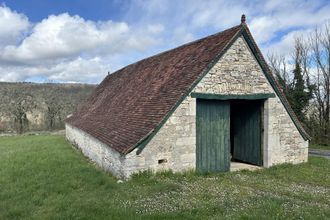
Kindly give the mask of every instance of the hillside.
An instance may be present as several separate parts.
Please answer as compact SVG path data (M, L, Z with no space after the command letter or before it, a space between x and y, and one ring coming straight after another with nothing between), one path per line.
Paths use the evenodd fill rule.
M47 130L61 129L64 128L64 121L67 116L68 115L75 111L78 105L84 101L96 86L97 85L85 84L68 84L42 83L14 83L0 82L0 132L15 132L20 133L28 131Z

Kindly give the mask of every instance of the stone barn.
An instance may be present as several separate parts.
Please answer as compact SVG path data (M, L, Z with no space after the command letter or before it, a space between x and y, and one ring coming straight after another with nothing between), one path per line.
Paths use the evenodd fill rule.
M203 38L131 64L107 76L87 100L66 122L66 138L99 166L120 178L127 178L133 173L145 170L159 171L163 170L182 171L191 169L203 172L229 171L234 161L264 167L282 163L299 163L307 161L309 137L295 115L281 89L266 63L245 22L244 14L239 25L210 36Z

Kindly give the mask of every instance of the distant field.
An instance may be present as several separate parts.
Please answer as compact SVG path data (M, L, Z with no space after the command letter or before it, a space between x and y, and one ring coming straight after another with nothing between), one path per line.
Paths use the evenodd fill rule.
M299 165L282 165L258 171L244 171L200 176L192 172L183 174L173 174L169 172L153 175L147 172L136 176L131 180L123 183L117 183L115 178L97 168L78 151L72 148L65 140L63 136L26 136L0 137L0 219L171 219L218 219L222 218L239 219L330 219L330 160L310 156L308 163Z
M330 151L330 145L327 145L323 144L325 145L317 144L311 144L310 147L311 149L324 150Z

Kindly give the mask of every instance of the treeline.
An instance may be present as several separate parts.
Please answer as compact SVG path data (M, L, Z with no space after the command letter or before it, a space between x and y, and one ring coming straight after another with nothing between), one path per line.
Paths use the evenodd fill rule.
M77 106L85 100L95 87L95 85L83 84L65 84L45 83L41 84L33 83L10 83L0 82L0 132L9 132L22 133L28 131L64 129L64 121L67 115L71 114L76 110Z
M268 57L269 64L282 87L293 109L298 117L312 137L312 141L319 144L330 144L330 23L328 22L322 26L317 28L307 36L296 36L291 54L282 55L274 54L269 54Z

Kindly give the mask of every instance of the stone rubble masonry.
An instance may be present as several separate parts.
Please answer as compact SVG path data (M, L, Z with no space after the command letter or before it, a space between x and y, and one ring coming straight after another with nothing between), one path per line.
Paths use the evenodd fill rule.
M172 114L156 134L145 147L139 155L136 149L126 155L122 155L84 132L67 124L67 138L76 146L81 149L83 153L94 161L105 170L109 171L119 178L128 178L134 173L145 170L161 171L170 169L175 172L187 170L195 169L196 159L196 99L188 95ZM268 93L275 93L269 82L268 82L255 58L242 37L239 37L220 59L194 88L193 92L216 94L245 94ZM270 98L264 102L263 120L264 122L263 145L263 159L265 167L287 162L292 163L298 163L307 161L308 155L308 141L305 141L295 126L280 100L277 96L274 98ZM165 162L159 163L160 159Z
M71 142L71 144L81 151L85 156L89 158L99 166L105 170L112 173L114 175L119 178L124 178L123 173L123 166L122 161L126 158L118 152L114 150L98 140L87 133L81 130L66 123L66 135L67 139Z

